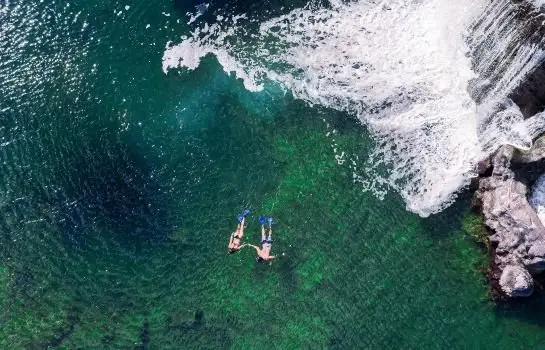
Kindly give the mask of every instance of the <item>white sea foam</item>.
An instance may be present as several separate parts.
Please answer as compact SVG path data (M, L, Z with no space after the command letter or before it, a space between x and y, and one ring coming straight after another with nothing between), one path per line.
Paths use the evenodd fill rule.
M533 2L534 6L539 7L537 8L544 6L545 6L545 0L533 0Z
M381 1L360 0L349 4L333 0L329 9L306 7L256 25L243 16L218 17L218 22L201 26L177 45L167 44L163 59L163 70L178 67L194 70L206 54L214 54L226 72L235 74L250 91L261 91L265 80L273 80L302 100L355 114L375 137L377 145L354 178L366 188L380 195L391 188L397 191L406 201L408 209L423 216L440 211L453 201L458 190L469 183L475 163L501 143L527 144L530 134L517 108L505 108L503 116L483 129L478 116L487 112L478 108L467 92L468 82L474 78L465 37L468 26L484 8L485 0L462 0L455 2L448 0L403 0ZM486 103L499 103L490 99Z

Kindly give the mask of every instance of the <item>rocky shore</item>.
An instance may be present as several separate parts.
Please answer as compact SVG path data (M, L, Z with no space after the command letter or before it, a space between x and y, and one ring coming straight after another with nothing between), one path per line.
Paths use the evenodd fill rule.
M483 173L479 179L478 188L475 194L475 207L483 214L485 226L490 230L489 240L492 257L491 261L490 278L492 284L501 295L509 297L528 297L534 292L534 277L545 271L545 227L529 200L532 185L536 182L540 175L545 173L545 139L538 139L531 150L527 152L520 151L511 146L504 146L499 149L487 165L482 167Z
M545 274L545 136L536 140L529 151L522 151L508 145L503 146L488 160L481 162L477 168L480 175L476 182L474 207L481 213L488 232L488 245L491 253L489 277L495 291L505 297L527 297L537 289L536 277ZM474 62L474 69L479 77L468 89L478 104L497 105L480 123L480 130L486 130L510 103L532 131L531 137L535 137L544 131L545 90L543 86L545 79L545 5L542 1L522 0L492 0L471 29L471 34L468 40ZM505 97L497 91L507 91ZM509 103L499 103L508 99Z

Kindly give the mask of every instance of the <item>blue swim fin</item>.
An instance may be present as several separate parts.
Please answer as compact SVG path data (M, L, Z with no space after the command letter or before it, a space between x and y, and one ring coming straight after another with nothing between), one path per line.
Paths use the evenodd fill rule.
M269 225L270 228L274 222L272 217L268 217L267 220L267 221Z
M247 209L242 212L242 213L237 215L237 220L241 223L243 218L250 214L251 212L251 211Z
M262 216L260 216L259 221L260 224L263 225L264 225L266 221L266 217Z

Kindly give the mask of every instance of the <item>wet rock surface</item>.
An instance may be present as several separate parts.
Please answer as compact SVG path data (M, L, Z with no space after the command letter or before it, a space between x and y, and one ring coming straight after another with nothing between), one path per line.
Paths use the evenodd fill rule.
M543 89L543 83L545 80L545 61L542 61L533 68L512 92L509 97L519 106L524 117L528 118L545 109L545 89ZM524 0L511 0L517 9L517 13L516 17L521 19L521 23L520 30L526 32L521 37L525 38L524 45L535 45L541 49L545 48L545 26L543 26L545 19L545 5L537 7L535 2Z
M497 97L498 85L512 84L507 97L519 106L524 117L528 118L545 109L545 90L541 87L545 79L545 61L540 59L541 50L545 48L545 6L538 7L536 1L522 0L512 0L508 2L492 0L487 8L487 14L476 21L471 30L473 34L468 38L475 71L479 77L470 83L469 89L474 100L478 103ZM522 70L531 61L531 68L524 75L524 79L514 79L513 69ZM510 62L510 64L497 64L500 62Z
M545 159L545 137L539 137L534 143L531 149L527 151L521 150L514 150L513 156L511 162L513 165L518 164L527 164L544 161Z

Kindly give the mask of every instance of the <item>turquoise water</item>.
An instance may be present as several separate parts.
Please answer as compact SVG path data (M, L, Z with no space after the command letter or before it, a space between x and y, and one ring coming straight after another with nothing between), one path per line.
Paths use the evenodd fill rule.
M494 305L484 278L487 256L471 237L476 220L468 211L470 194L465 192L454 206L426 220L406 211L404 202L393 192L381 201L354 184L349 163L337 164L333 148L364 159L374 144L363 127L351 116L299 102L272 85L259 93L246 92L241 82L225 74L212 56L193 72L161 72L161 59L166 42L188 32L185 15L195 4L182 1L71 3L3 1L0 13L0 180L0 348L278 348L526 348L544 343L544 301L539 297L514 305ZM246 207L253 210L246 238L253 243L259 238L259 214L275 216L273 252L280 257L272 265L256 264L251 249L231 256L226 253L227 238L236 225L235 215ZM239 2L228 5L213 2L212 6L263 17L285 12L297 2Z

